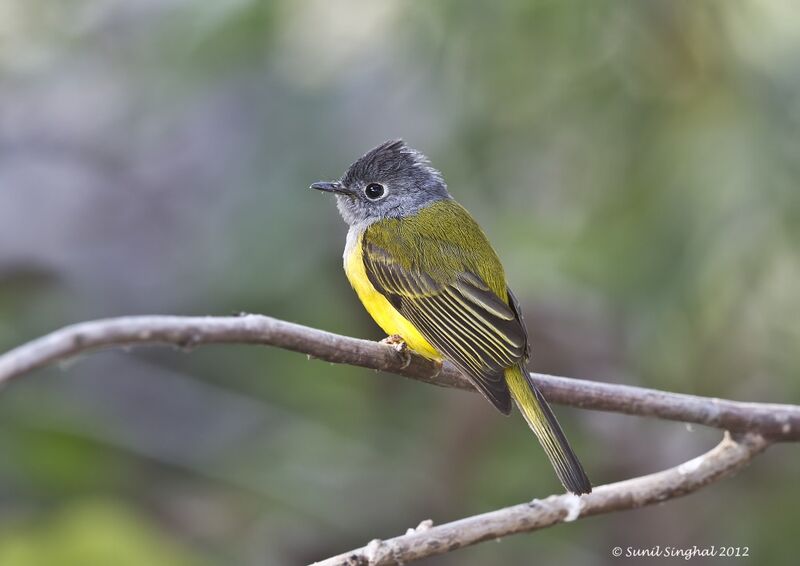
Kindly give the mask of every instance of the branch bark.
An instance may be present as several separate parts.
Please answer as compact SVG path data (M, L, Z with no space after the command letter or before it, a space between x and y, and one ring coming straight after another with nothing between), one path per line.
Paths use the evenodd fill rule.
M373 566L402 563L448 552L477 543L519 533L529 532L586 517L650 505L689 494L713 482L733 474L746 465L769 445L769 441L757 434L747 434L735 440L727 432L722 441L709 452L675 467L652 474L593 488L592 493L580 496L570 494L556 495L436 526L427 521L404 535L383 541L376 539L365 546L316 563L316 566Z
M721 444L709 452L672 469L595 488L590 494L579 497L570 494L556 495L434 527L427 521L405 535L384 541L374 540L365 547L319 562L325 565L393 564L447 552L482 541L532 531L587 516L640 507L685 495L739 470L774 441L800 441L800 406L741 402L674 393L622 385L581 380L533 373L534 378L549 401L577 407L695 423L737 432L737 441L727 433ZM0 355L0 386L28 372L82 353L121 346L164 344L185 348L201 345L230 343L270 345L306 354L329 362L349 364L394 373L439 386L474 390L469 382L450 364L442 365L393 346L343 336L259 315L232 317L133 316L85 322L63 328Z
M435 385L470 390L475 389L451 364L439 365L413 353L375 342L347 337L260 315L244 315L235 317L133 316L85 322L68 326L20 346L0 356L0 385L31 371L85 352L123 346L163 344L186 348L199 345L228 343L269 345L302 353L328 362L348 364L397 374ZM617 384L604 383L532 373L548 401L581 408L615 412L700 424L736 432L758 432L775 440L800 441L800 407L791 405L742 402L674 393Z

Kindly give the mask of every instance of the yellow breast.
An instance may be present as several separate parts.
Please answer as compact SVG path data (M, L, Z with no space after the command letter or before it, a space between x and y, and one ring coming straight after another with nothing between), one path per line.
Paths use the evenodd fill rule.
M427 358L438 359L442 357L439 353L417 330L412 323L401 314L381 293L377 291L367 277L362 256L361 232L348 234L348 243L345 249L344 258L344 269L350 283L367 311L381 328L389 335L397 334L402 337L408 347Z

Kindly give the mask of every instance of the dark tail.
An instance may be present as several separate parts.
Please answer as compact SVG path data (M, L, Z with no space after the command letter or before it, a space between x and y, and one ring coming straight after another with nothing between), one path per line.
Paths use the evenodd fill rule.
M568 442L553 412L527 372L521 367L506 369L506 381L518 407L544 449L558 477L566 489L575 494L589 493L592 489L591 483L577 457Z

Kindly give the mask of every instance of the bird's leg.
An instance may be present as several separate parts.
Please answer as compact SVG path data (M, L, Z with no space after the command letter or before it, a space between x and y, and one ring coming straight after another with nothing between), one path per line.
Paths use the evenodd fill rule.
M407 344L399 334L393 334L380 341L380 343L391 347L399 354L403 357L403 366L399 369L405 369L411 362L411 356Z

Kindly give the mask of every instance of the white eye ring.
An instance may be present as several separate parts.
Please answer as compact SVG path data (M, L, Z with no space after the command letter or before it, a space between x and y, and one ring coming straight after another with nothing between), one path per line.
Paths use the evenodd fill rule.
M370 200L376 201L381 199L386 195L386 191L384 186L378 183L368 183L364 189L364 193L366 197Z

